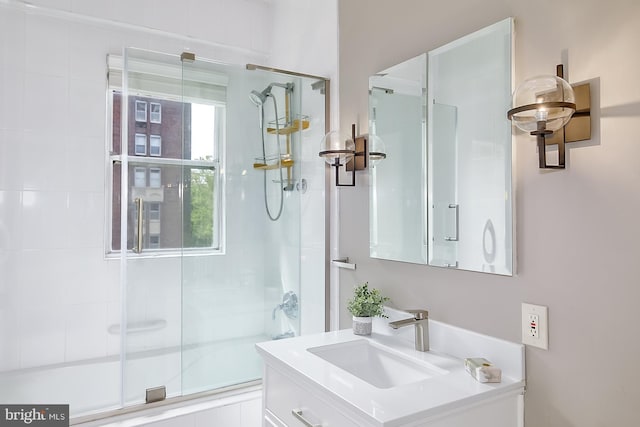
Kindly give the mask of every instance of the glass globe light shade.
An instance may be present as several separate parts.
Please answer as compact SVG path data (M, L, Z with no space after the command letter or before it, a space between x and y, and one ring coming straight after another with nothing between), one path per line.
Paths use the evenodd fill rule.
M538 130L538 122L545 122L545 130L555 131L566 125L575 111L575 94L570 84L557 76L548 75L535 77L525 80L515 91L513 97L513 109L509 111L508 116L517 127L524 131L529 132Z
M350 161L355 156L355 143L351 137L341 137L340 132L338 131L331 131L324 136L321 142L319 156L324 158L327 163L334 166L337 165L343 165ZM338 160L336 164L336 159Z
M383 140L378 136L370 133L369 138L369 156L370 166L373 167L377 164L382 160L386 158L386 147Z

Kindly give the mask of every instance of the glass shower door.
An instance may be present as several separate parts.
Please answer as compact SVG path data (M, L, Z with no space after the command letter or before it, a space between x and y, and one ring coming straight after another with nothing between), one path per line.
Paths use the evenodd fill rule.
M310 215L304 204L321 200L324 166L317 161L316 143L325 132L324 86L315 79L212 62L185 54L178 56L128 49L125 54L122 128L128 138L121 150L121 200L122 237L128 249L121 251L124 308L122 323L123 406L146 402L148 389L170 397L219 390L261 379L262 362L254 348L256 342L290 337L323 329L324 277L315 270L323 266L315 256L303 265L302 218ZM308 254L324 253L314 229L303 237L309 241ZM249 93L266 93L264 105L257 106ZM303 95L315 101L307 107L315 116L303 115ZM307 317L303 320L303 282L307 282ZM306 197L307 176L317 185ZM311 170L318 166L317 181Z
M182 101L182 77L179 57L126 48L124 55L121 128L124 135L121 151L121 183L122 217L121 241L126 241L127 246L121 250L123 293L123 313L121 325L122 353L123 406L138 404L148 400L147 390L156 389L168 397L181 395L181 275L184 236L183 217L184 182L183 159L183 137L187 107Z
M300 255L300 192L296 190L294 178L300 174L300 136L295 127L303 125L294 119L300 110L299 79L267 72L253 71L197 59L183 62L183 78L185 82L198 80L200 75L215 76L224 88L224 96L216 101L215 108L198 115L194 104L189 136L185 132L185 147L192 146L192 154L185 153L185 161L201 160L198 151L205 147L212 147L214 195L214 235L219 236L219 250L211 253L186 253L182 260L182 307L183 314L182 337L182 386L184 395L253 382L262 377L262 362L254 348L256 342L299 335ZM271 86L271 92L260 106L253 104L249 96L252 91L260 92ZM200 216L188 213L188 194L185 190L185 231L200 220ZM199 183L188 179L186 170L185 180L193 191ZM185 103L191 97L185 84ZM287 84L291 84L292 92L288 91Z

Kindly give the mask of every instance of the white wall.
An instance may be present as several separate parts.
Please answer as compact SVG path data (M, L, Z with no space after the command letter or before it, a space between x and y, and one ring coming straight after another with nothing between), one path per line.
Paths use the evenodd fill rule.
M640 357L640 343L635 334L636 305L640 299L639 228L637 219L640 208L640 142L636 132L640 125L640 84L637 73L640 63L636 45L640 37L640 3L634 0L616 0L605 3L595 0L538 1L464 0L453 2L353 0L339 2L339 33L340 123L356 122L366 132L367 98L367 78L373 73L512 15L516 20L515 83L539 74L554 74L556 64L564 61L569 82L592 82L592 140L569 145L566 171L539 171L534 139L518 133L515 144L516 232L518 259L516 276L503 277L372 259L368 257L368 183L365 173L358 174L358 188L339 191L341 208L340 251L358 264L357 270L340 272L342 327L350 326L344 305L354 285L366 281L385 292L397 307L426 307L434 319L515 341L520 341L520 304L524 301L550 306L550 350L527 349L526 426L531 427L585 427L637 425L638 382L640 377L635 365Z

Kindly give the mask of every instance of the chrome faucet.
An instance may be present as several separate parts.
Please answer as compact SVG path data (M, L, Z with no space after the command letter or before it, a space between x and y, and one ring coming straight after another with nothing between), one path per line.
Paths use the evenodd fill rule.
M415 325L415 349L419 351L429 351L429 340L428 317L428 310L402 310L414 315L415 317L396 321L389 322L389 326L394 329L410 325Z

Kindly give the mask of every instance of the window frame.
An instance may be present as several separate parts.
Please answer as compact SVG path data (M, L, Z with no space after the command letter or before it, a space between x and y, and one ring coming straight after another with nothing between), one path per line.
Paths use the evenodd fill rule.
M140 133L135 133L134 139L134 155L139 156L146 156L147 154L147 149L148 139L146 134ZM140 145L138 144L139 138L140 137L144 139L144 143ZM138 152L138 147L140 146L145 150L142 152Z
M162 104L157 102L149 102L149 119L150 123L161 124L162 122ZM153 109L154 105L158 107L157 118L153 118L156 113L154 113Z
M133 188L146 188L148 185L147 172L147 168L138 166L134 166L133 171L133 177L134 183ZM142 186L138 185L141 182L138 180L139 176L142 176Z
M140 100L136 100L135 103L135 112L134 114L135 122L143 123L147 123L148 109L148 103L145 101ZM143 113L144 117L139 118L139 112L143 111L138 108L139 104L144 106Z
M122 171L122 167L130 170L131 166L178 166L195 169L208 169L214 172L213 203L211 214L213 218L213 230L211 246L203 247L180 247L160 249L147 248L141 253L134 253L130 247L126 249L127 257L140 258L223 255L226 253L226 222L224 216L226 208L226 178L224 172L226 152L226 124L227 104L226 97L228 77L224 73L208 72L205 79L185 80L186 89L180 95L174 90L172 94L150 90L130 89L122 90L124 58L114 55L108 55L109 75L106 93L108 108L106 132L106 153L105 170L107 178L107 190L105 194L105 258L118 258L122 256L122 250L112 248L112 241L120 237L113 235L114 217L122 217L122 211L118 209L114 210L114 172L121 176L133 179ZM113 129L114 97L116 93L121 97L122 109L126 111L126 105L132 98L143 97L180 102L188 104L201 104L215 107L214 122L215 129L214 156L205 160L196 160L164 158L161 138L160 156L137 156L128 153L128 148L124 146L124 153L114 152ZM122 129L122 137L134 127L138 128L138 121L129 122L123 118L119 125ZM176 71L172 77L176 81L183 78L180 67L172 66ZM131 184L126 197L131 198ZM115 169L115 164L120 164L120 170ZM122 144L127 145L126 138L123 138ZM160 102L161 108L161 115L164 107ZM129 108L134 107L135 103L131 103ZM164 216L161 208L160 217Z
M162 188L162 171L161 167L149 167L148 170L149 173L148 178L147 184L148 188ZM154 175L156 175L157 173L157 184L159 185L153 185L155 180Z
M162 157L162 139L161 135L149 135L149 156L158 157ZM158 141L157 148L158 146L158 153L154 154L153 150L154 146L154 141Z

